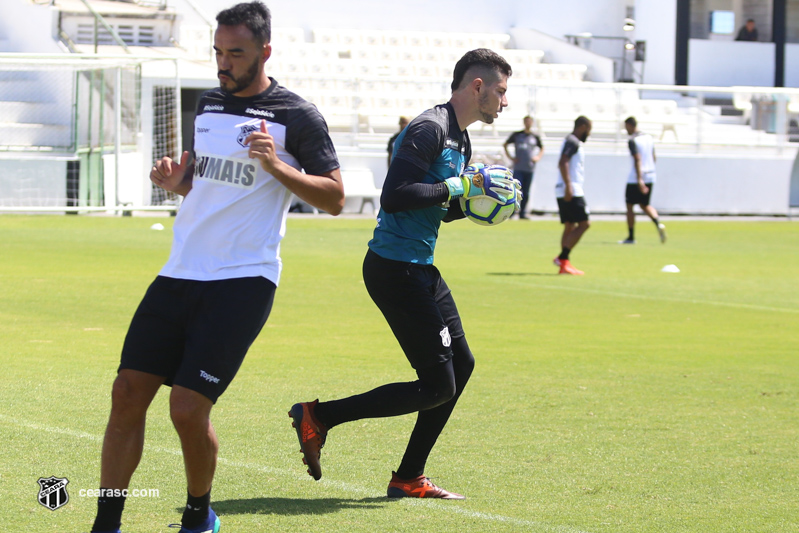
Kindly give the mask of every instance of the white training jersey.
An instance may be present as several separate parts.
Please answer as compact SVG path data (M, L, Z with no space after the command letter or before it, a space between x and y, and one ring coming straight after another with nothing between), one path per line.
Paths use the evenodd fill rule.
M561 157L566 156L569 160L569 176L572 186L572 193L573 197L584 197L584 191L583 186L585 177L584 172L584 159L583 142L578 139L572 132L564 140L561 149ZM562 198L565 196L565 183L560 171L558 170L558 180L556 184L556 198Z
M204 281L261 276L278 285L282 267L279 246L284 235L291 192L262 168L258 159L249 159L245 140L252 132L259 131L261 119L266 119L269 134L274 137L278 158L297 169L303 169L310 174L319 175L339 168L337 157L324 120L316 107L286 89L270 78L272 84L264 93L248 98L235 97L217 89L206 92L200 98L194 125L194 145L195 169L191 191L186 196L174 222L174 237L170 257L159 274L167 277Z
M635 132L630 138L628 144L632 160L632 167L628 177L628 184L634 184L638 182L637 174L635 164L635 155L640 154L642 176L645 183L654 183L656 180L655 163L654 140L652 136L648 134L640 132Z

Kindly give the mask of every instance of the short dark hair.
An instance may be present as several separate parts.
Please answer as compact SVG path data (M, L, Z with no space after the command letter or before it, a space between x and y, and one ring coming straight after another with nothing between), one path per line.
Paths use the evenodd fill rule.
M628 124L634 127L637 126L637 121L635 117L634 116L630 116L625 120L625 124Z
M219 25L232 26L245 25L252 33L255 39L263 43L269 43L271 40L271 14L267 6L257 0L238 4L219 12L216 19Z
M575 119L574 126L575 130L576 129L581 126L586 125L590 125L592 121L585 116L581 115Z
M502 75L509 77L512 75L512 70L507 61L494 51L484 48L480 48L468 52L456 63L453 74L453 79L450 90L455 91L460 87L468 70L472 68L479 68L484 70L483 76L486 83L494 83Z

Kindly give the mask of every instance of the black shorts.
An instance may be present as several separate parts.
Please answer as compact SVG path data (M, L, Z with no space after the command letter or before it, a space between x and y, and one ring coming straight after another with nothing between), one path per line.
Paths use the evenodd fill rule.
M363 276L368 293L383 314L411 365L415 369L423 369L449 360L452 356L451 339L464 336L460 317L450 290L435 266L401 262L385 259L369 249L363 262Z
M645 183L649 190L647 194L643 194L640 189L638 183L633 183L635 184L628 183L626 189L625 197L626 199L626 203L633 205L637 204L644 207L649 205L654 183Z
M557 198L558 205L561 223L568 223L566 222L576 223L588 220L590 212L585 201L585 197L572 197L571 201L567 202L562 198Z
M272 282L262 277L237 278L217 281L195 281L158 276L151 284L134 315L124 342L119 369L131 369L165 377L165 385L179 385L202 394L215 403L235 376L250 346L263 327L271 310L276 288Z

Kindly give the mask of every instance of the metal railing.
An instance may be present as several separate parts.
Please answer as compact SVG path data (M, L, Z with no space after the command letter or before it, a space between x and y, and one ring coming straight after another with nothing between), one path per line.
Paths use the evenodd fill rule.
M96 54L98 50L98 44L99 26L102 25L105 30L109 33L119 46L121 46L126 53L130 53L126 43L121 38L117 32L105 20L90 4L87 0L80 0L87 8L94 17L94 53Z

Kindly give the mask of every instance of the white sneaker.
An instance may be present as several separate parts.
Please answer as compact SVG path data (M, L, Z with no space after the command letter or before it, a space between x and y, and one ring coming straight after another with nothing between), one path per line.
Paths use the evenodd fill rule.
M665 229L665 225L661 223L657 227L661 242L661 243L665 243L667 239L667 237Z

